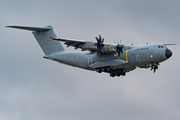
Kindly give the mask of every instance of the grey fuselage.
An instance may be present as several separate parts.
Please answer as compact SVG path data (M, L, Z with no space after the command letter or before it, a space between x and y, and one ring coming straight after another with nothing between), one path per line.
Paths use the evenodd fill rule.
M168 48L162 44L148 44L144 45L140 45L134 46L136 45L127 46L129 45L123 45L125 46L123 50L124 55L121 55L119 59L127 62L123 65L121 64L115 66L111 66L115 69L115 68L120 69L122 68L123 69L127 72L133 70L137 67L144 68L149 68L149 66L152 62L156 62L158 63L162 62L168 58L166 54L166 49ZM117 59L118 61L118 57L113 55L115 54L115 52L109 53L99 53L101 54L94 53L87 51L64 51L60 52L54 53L53 54L46 56L43 57L49 59L50 59L58 62L77 67L89 70L97 70L89 66L97 62L102 62L115 60Z

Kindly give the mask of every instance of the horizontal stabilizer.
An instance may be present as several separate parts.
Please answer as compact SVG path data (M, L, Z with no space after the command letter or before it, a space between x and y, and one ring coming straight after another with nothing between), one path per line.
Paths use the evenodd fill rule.
M19 29L27 30L39 32L44 32L52 29L50 28L45 28L33 27L19 26L5 26L7 27Z

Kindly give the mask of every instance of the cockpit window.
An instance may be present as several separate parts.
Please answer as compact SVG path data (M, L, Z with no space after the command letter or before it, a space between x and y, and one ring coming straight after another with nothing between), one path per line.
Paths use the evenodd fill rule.
M164 46L159 45L158 48L164 48Z

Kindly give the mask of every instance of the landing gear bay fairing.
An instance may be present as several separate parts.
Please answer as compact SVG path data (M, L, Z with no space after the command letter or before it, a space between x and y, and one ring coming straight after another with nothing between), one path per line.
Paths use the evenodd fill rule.
M14 26L7 26L7 27L20 29L32 31L32 33L36 39L43 51L45 55L45 56L42 57L50 60L57 61L57 62L81 68L88 70L96 71L99 73L106 72L104 73L109 73L111 77L120 76L125 76L127 72L134 70L138 67L141 68L149 68L155 73L160 63L166 60L172 56L172 54L171 50L167 48L167 45L176 45L174 44L155 44L135 45L113 44L108 43L104 43L104 38L102 38L100 34L99 37L95 37L96 41L98 42L94 42L82 40L77 40L61 38L58 38L54 32L52 26L47 26L42 28L36 27ZM83 51L65 51L61 43L62 42L67 45L67 47L71 46L75 48L76 49L80 49Z

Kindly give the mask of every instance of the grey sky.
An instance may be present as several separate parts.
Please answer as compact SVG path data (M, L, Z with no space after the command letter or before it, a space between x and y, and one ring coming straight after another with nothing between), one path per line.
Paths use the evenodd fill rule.
M109 119L117 120L121 119L128 120L142 120L146 119L151 120L167 120L171 119L176 120L180 120L180 84L179 77L180 59L179 54L180 48L179 35L180 27L180 19L179 15L180 11L180 0L130 0L126 1L118 0L61 0L55 1L33 0L29 1L21 0L2 0L0 6L0 32L1 36L0 45L0 53L1 57L0 68L0 120L53 120L111 120ZM111 78L108 74L99 74L95 72L75 68L47 60L42 58L43 53L31 32L6 28L4 28L8 25L44 26L52 25L58 37L70 38L96 41L94 37L101 33L105 38L105 42L112 42L122 39L122 44L131 44L162 43L177 43L177 46L168 46L173 52L173 56L168 60L162 63L155 75L147 69L137 69L129 73L124 77ZM75 50L72 48L66 48L66 50Z

